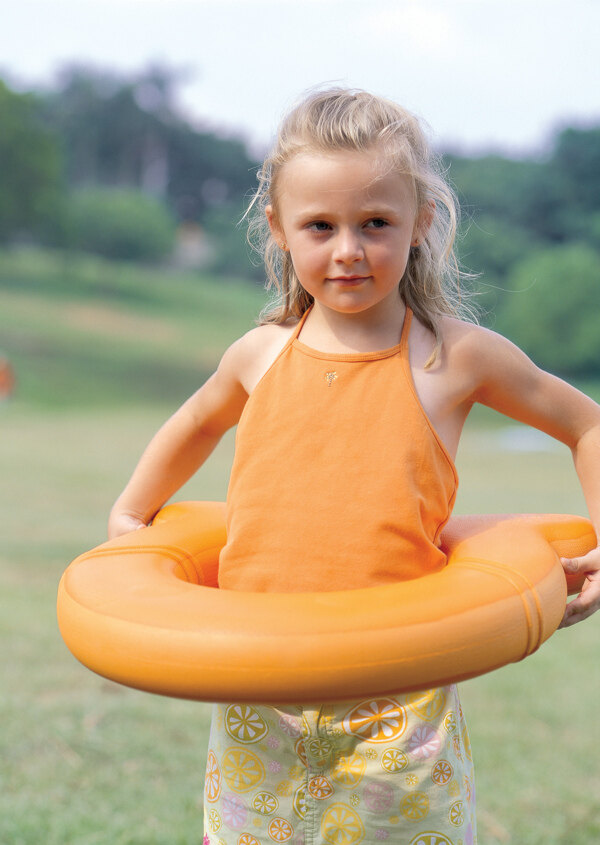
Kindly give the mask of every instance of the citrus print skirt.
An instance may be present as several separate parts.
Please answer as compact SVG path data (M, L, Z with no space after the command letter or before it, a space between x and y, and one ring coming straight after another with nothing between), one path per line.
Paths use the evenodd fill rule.
M210 735L204 801L204 845L270 845L284 842L293 845L354 845L387 841L401 845L476 845L473 772L469 739L455 686L409 694L313 706L215 705Z

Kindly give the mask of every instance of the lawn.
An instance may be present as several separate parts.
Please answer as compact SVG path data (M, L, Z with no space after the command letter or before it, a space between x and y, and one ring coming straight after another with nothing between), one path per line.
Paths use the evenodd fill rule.
M0 260L3 306L3 349L15 364L20 387L14 399L0 406L0 504L4 524L0 561L2 672L0 695L0 843L10 845L190 845L202 842L202 789L209 707L203 704L166 699L122 688L89 673L71 657L57 634L54 603L61 571L77 553L104 540L107 511L152 432L213 365L220 349L249 325L261 295L250 286L116 267L82 260L65 280L60 257L31 254ZM481 845L589 845L600 840L600 776L597 705L600 689L597 651L600 617L555 635L533 658L463 685L463 704L471 730L477 773ZM458 461L461 484L457 512L525 511L586 512L566 450L479 413L466 433ZM188 498L223 498L233 442L229 436L180 496Z

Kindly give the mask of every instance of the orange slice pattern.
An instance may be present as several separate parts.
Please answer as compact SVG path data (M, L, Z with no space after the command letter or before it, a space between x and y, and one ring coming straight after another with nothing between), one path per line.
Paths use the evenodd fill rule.
M432 782L438 786L444 786L450 781L453 775L453 768L449 762L443 759L436 762L432 769L431 776Z
M327 778L323 776L316 776L311 779L308 784L308 791L315 799L322 800L329 798L333 794L334 790L333 786Z
M462 724L461 735L463 743L463 747L468 760L472 760L472 756L471 745L469 735L466 726L466 724L463 720Z
M342 726L346 734L357 736L365 741L375 743L392 742L402 735L406 729L407 723L406 710L396 700L389 698L379 698L362 702L347 713L342 722Z
M274 841L280 843L288 841L292 837L294 830L291 824L285 818L276 817L270 822L268 829L268 836Z
M209 751L207 762L205 781L205 794L207 802L217 802L221 791L221 773L219 768L217 759L213 751Z
M294 792L293 805L293 811L301 820L305 817L308 810L306 799L306 787L302 785Z
M295 750L297 755L305 767L308 768L308 762L305 744L304 739L301 738L296 741L295 746Z

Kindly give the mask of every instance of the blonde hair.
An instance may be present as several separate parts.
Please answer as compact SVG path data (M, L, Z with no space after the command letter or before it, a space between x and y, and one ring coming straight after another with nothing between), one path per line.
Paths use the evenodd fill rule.
M266 218L265 209L270 204L277 219L279 179L284 165L299 152L328 152L345 150L383 153L391 168L412 178L418 212L429 206L433 217L427 233L416 247L411 248L405 273L399 283L400 294L417 318L435 334L436 347L430 363L435 360L441 347L439 319L443 314L475 319L461 288L461 273L453 250L459 215L458 205L453 191L446 181L438 158L430 151L423 129L415 116L395 103L360 90L333 88L311 93L302 100L282 122L274 147L267 156L258 174L259 185L247 211L249 221L248 240L264 257L268 289L276 290L276 297L261 314L260 323L282 323L291 317L300 318L313 302L312 296L305 291L297 277L289 253L283 250L272 235Z

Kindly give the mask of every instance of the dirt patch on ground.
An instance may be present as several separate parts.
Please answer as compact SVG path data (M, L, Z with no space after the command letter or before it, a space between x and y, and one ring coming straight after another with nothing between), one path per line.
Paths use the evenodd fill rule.
M176 340L178 333L176 326L169 325L159 318L155 318L141 314L133 314L103 305L88 305L75 303L67 305L64 311L65 322L76 328L122 338L128 336L139 337L143 335L162 341Z

